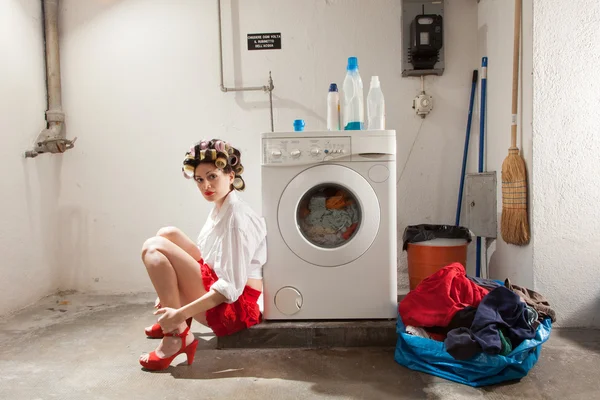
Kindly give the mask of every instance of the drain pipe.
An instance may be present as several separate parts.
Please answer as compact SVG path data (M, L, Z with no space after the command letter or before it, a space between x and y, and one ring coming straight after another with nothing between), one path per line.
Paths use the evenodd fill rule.
M43 0L44 28L46 51L47 98L48 104L48 109L46 112L47 127L38 136L33 150L26 151L25 156L32 158L44 153L62 153L69 149L73 148L76 138L71 141L66 139L66 135L64 131L64 124L65 116L62 110L61 85L60 63L58 33L58 18L59 0Z
M270 114L271 131L274 132L273 112L272 93L274 86L270 70L269 73L269 78L268 85L263 86L245 87L224 87L223 58L222 31L221 0L217 0L218 12L219 45L220 76L220 88L222 92L252 91L260 91L269 92Z

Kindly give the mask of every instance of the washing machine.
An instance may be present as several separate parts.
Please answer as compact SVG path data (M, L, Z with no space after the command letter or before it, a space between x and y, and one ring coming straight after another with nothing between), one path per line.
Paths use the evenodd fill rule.
M370 131L269 132L261 135L262 212L267 224L267 261L263 269L264 285L264 319L269 320L393 319L397 317L397 229L396 206L396 134L394 130Z

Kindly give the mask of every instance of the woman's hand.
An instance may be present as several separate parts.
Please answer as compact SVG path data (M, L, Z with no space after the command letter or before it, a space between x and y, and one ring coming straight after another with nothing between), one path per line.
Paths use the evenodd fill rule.
M154 312L155 315L163 314L158 320L158 321L164 333L169 333L177 330L181 324L185 322L185 318L178 309L176 309L165 307L166 308L161 308Z
M160 299L157 297L155 301L155 303L154 308L158 309L162 307L161 306Z

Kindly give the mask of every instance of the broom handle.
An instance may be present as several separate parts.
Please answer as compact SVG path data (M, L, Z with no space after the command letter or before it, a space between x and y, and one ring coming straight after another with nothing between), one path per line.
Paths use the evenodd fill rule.
M515 0L514 40L513 63L513 75L512 98L512 113L511 136L511 149L517 149L517 124L518 102L519 65L520 36L521 26L522 0Z

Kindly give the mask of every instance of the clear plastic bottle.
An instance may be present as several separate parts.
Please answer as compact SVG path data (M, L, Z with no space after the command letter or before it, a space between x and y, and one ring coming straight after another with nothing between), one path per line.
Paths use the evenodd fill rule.
M358 62L356 57L349 57L348 60L346 76L343 83L343 99L344 97L343 112L344 130L360 130L364 129L364 94L363 85L358 68Z
M327 131L336 131L341 129L340 112L340 100L339 95L338 88L336 83L331 83L329 89L327 100Z
M383 93L381 89L380 82L378 76L372 76L370 84L370 89L367 98L367 106L368 130L385 130L385 102Z

